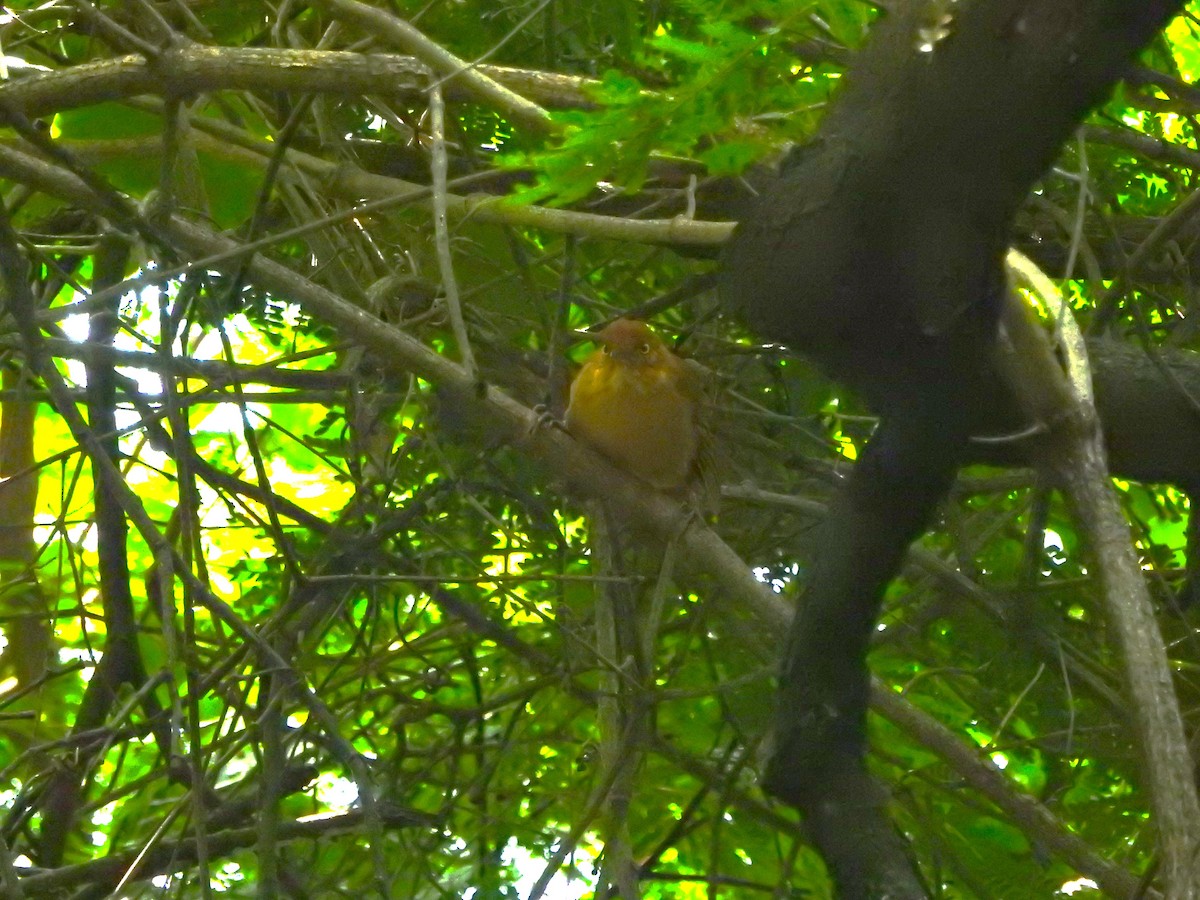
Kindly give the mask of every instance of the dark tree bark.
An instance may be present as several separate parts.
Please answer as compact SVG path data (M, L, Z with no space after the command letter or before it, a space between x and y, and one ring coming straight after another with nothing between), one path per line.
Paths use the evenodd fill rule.
M1192 494L1200 489L1200 353L1167 348L1144 349L1115 340L1095 338L1088 343L1097 410L1102 423L1112 473L1120 477L1147 483L1171 483ZM1018 432L1023 424L1016 402L1004 386L996 384L973 399L970 431L973 436L994 437ZM969 441L965 461L1003 466L1036 464L1037 452L1032 439Z
M779 183L756 202L725 251L722 296L760 334L804 352L863 395L881 417L879 430L827 519L802 608L796 616L781 674L776 746L766 774L766 788L801 810L845 897L922 896L919 880L903 860L898 842L878 840L886 822L880 801L872 798L864 760L866 652L882 595L908 544L925 526L961 463L980 452L969 436L1016 408L988 363L1005 290L1004 261L1016 211L1087 110L1102 100L1136 53L1182 5L1181 0L980 0L956 2L896 2L856 60L815 141L791 158Z

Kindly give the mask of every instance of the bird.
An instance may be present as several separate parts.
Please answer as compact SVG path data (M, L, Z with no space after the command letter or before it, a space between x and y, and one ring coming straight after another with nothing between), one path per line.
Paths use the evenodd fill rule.
M643 321L619 317L595 335L599 347L588 357L572 382L565 418L566 430L628 472L660 490L669 491L684 487L694 475L701 444L698 417L701 395L696 374Z

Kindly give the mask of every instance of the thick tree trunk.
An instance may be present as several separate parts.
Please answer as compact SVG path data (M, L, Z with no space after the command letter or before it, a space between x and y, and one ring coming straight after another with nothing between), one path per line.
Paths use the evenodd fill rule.
M873 873L894 872L905 862L898 842L862 838L884 833L882 804L857 800L869 791L840 789L867 780L863 758L867 642L884 588L895 574L905 547L924 525L958 465L978 450L965 437L1012 405L991 366L997 319L1005 294L1004 260L1015 216L1030 188L1089 109L1102 100L1136 53L1182 5L1182 0L975 0L897 1L856 60L815 141L793 155L779 184L759 199L726 248L722 285L723 300L764 337L788 343L858 390L881 416L880 432L825 524L824 551L809 580L804 608L796 615L781 676L777 743L766 786L803 811L845 897L893 896L892 889ZM1188 872L1175 871L1166 879L1175 896L1191 896ZM865 819L870 822L853 833L827 824ZM915 487L920 497L908 507L893 501ZM915 877L900 895L914 894Z

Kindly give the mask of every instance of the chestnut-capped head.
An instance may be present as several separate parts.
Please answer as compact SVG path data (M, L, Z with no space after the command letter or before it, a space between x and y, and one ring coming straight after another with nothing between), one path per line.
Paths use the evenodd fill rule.
M599 332L596 337L604 353L625 364L638 366L659 364L670 352L660 338L642 321L621 318L614 321Z

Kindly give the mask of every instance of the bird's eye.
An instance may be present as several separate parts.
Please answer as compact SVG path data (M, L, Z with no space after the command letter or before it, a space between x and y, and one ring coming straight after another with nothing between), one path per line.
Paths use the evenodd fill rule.
M610 355L612 351L610 346L604 343L601 347L602 352L606 355Z
M647 342L640 345L639 350L642 355L648 355L650 352L650 346Z

